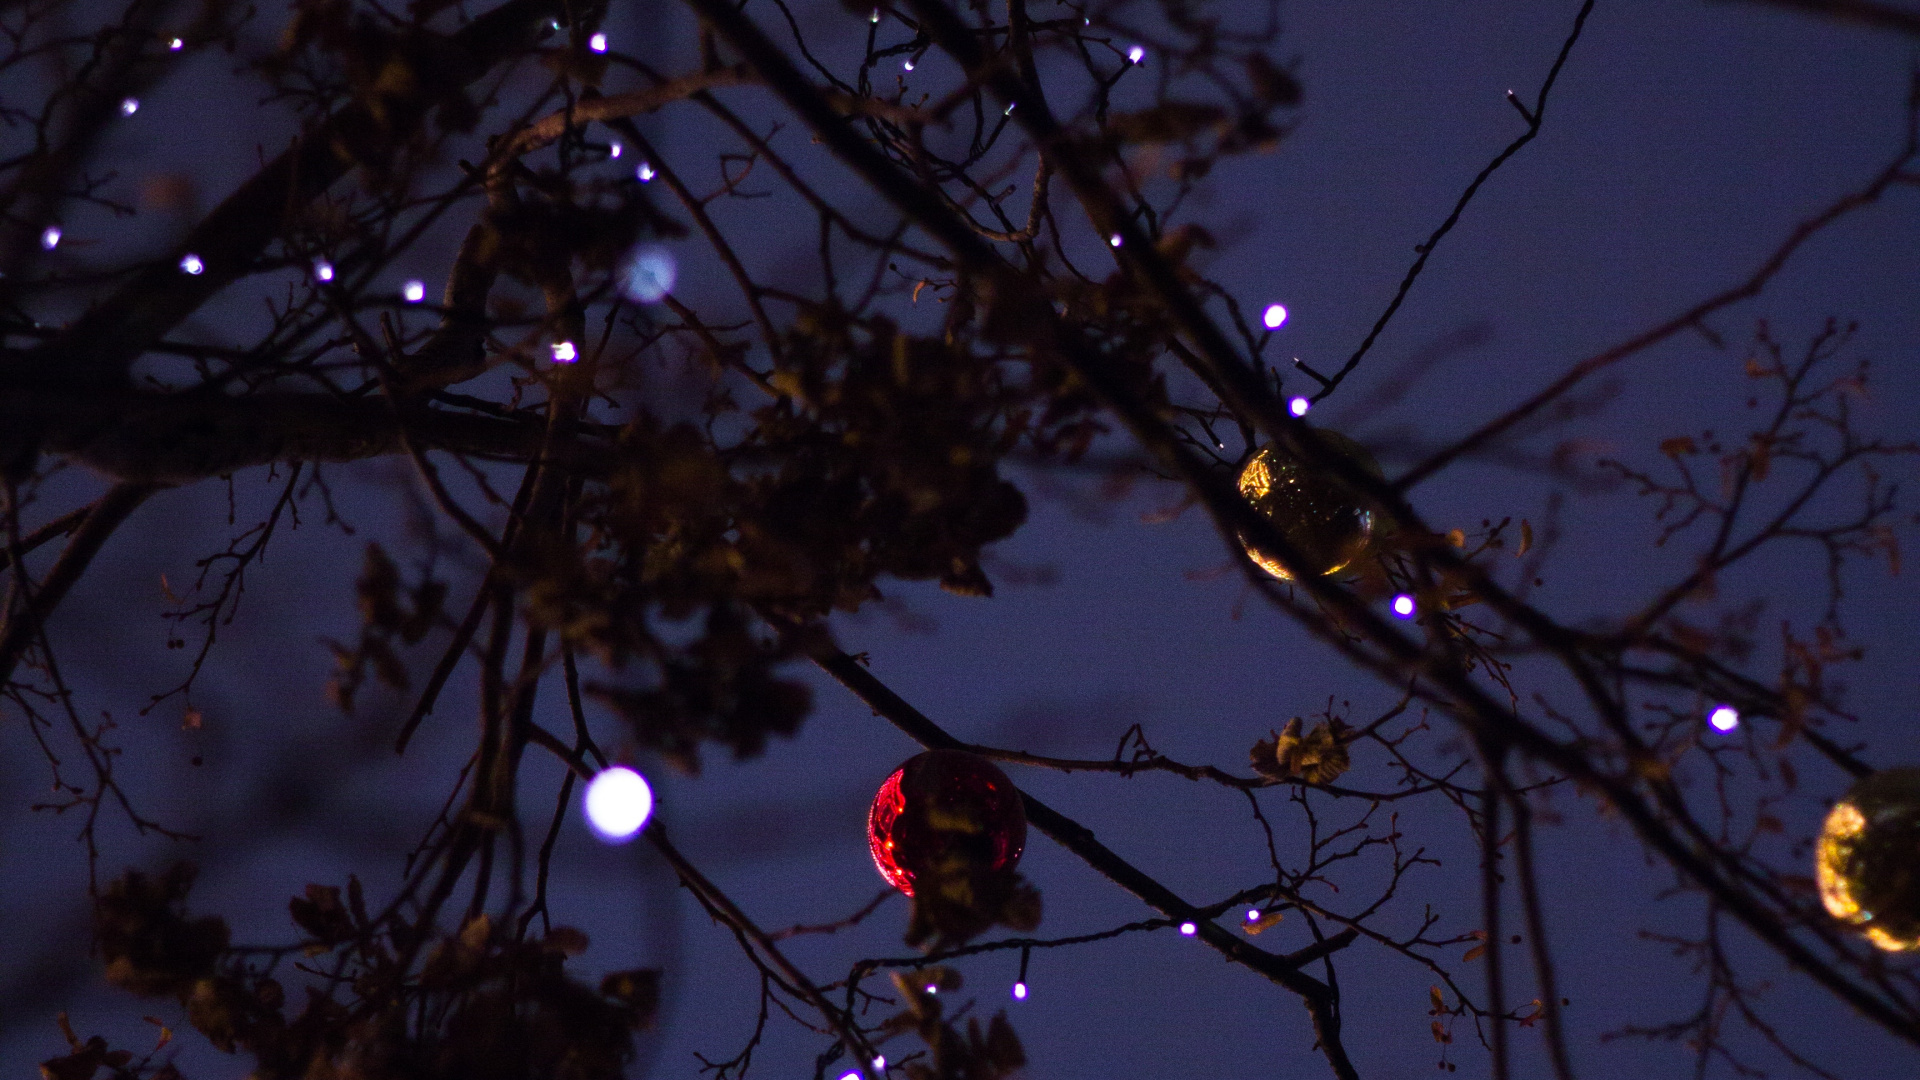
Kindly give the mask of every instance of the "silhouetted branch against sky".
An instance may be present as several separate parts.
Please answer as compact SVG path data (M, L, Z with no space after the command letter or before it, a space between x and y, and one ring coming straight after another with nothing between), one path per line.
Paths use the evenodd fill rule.
M1900 574L1915 459L1920 101L1905 44L1916 16L1883 2L1477 4L1421 13L1259 0L458 5L39 0L0 9L1 736L12 802L0 829L17 942L0 961L0 1057L58 1080L257 1076L578 1078L776 1072L833 1080L1325 1071L1347 1080L1432 1068L1505 1077L1727 1072L1907 1077L1920 1047L1920 894L1900 837L1920 834L1920 781L1909 782L1913 588ZM907 903L873 898L867 857Z

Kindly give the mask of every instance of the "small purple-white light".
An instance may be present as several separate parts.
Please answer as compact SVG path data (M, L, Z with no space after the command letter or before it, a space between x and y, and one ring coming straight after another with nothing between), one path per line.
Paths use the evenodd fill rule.
M1111 247L1116 248L1121 247L1124 241L1122 235L1116 232L1110 235L1108 241Z
M903 61L903 67L905 71L910 72L916 68L913 59L908 58Z
M120 104L120 111L123 116L132 116L138 111L140 104L137 98L127 97Z
M43 249L51 251L59 245L63 235L62 230L57 226L49 226L41 233L40 242Z
M1295 417L1303 417L1309 410L1312 402L1304 396L1295 396L1289 400L1289 412Z
M647 183L651 181L656 174L650 163L643 162L637 167L635 175L638 181L642 183Z
M424 283L418 280L409 280L402 285L402 296L407 303L419 303L423 301L425 294L425 288Z
M573 363L577 361L578 355L575 345L571 341L554 342L551 347L553 360L557 363Z
M1025 1000L1027 996L1027 985L1022 981L1014 984L1012 990L1012 997L1016 1000Z
M1138 65L1144 62L1145 50L1143 46L1136 45L1129 49L1127 56L1128 60L1131 64Z
M1281 327L1286 321L1288 317L1288 309L1283 305L1276 303L1270 305L1264 310L1262 318L1264 326L1270 330L1275 330Z
M322 282L330 282L334 279L335 271L331 263L320 259L313 264L313 272L316 279Z
M180 51L184 46L184 40L178 37L174 37L169 41L168 45L169 51Z
M610 144L609 153L610 158L617 159L621 157L624 151L623 145L617 141Z
M584 812L590 826L602 840L611 843L622 843L632 838L641 830L651 815L654 799L648 782L633 770L624 766L613 766L598 773L588 784L583 799Z
M877 1055L873 1060L873 1068L883 1072L886 1068L887 1060L884 1055Z
M1013 103L1010 103L1004 111L1003 115L1010 116L1015 109L1017 102Z
M596 53L605 53L608 48L608 42L606 34L602 32L596 32L589 38L589 49Z
M1192 922L1183 922L1179 927L1179 932L1184 936L1194 936L1197 932L1198 926Z
M1245 917L1248 922L1256 922L1261 918L1261 912L1256 908L1251 908L1247 910Z
M203 260L196 254L188 253L178 263L180 270L189 275L201 275L205 268Z
M1414 597L1409 594L1402 593L1395 596L1391 602L1391 610L1398 618L1407 619L1414 616L1416 609L1416 603Z
M874 7L870 14L870 23L877 24L881 21L882 13L878 7Z
M1729 733L1736 729L1740 722L1740 717L1738 712L1733 706L1722 704L1712 710L1708 717L1708 724L1720 733Z

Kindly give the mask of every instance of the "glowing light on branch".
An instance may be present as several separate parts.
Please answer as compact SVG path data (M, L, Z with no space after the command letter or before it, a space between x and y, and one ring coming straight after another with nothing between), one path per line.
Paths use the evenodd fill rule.
M1027 984L1023 981L1014 983L1012 990L1012 997L1016 1000L1025 1000L1027 996L1028 992Z
M1289 313L1287 308L1283 305L1276 303L1270 305L1264 310L1262 318L1264 326L1270 330L1275 330L1281 327L1287 320Z
M552 343L551 349L554 362L559 363L573 363L577 361L578 355L575 345L569 341Z
M601 839L610 843L622 843L632 838L644 827L652 812L654 799L648 782L635 771L624 766L614 766L601 771L589 782L583 797L583 807L588 823Z
M1197 934L1198 926L1192 922L1183 922L1179 927L1179 932L1184 936L1193 936Z
M653 179L656 174L650 163L643 162L637 167L635 175L638 181L642 183L648 183Z
M1403 619L1408 619L1414 616L1417 606L1414 597L1409 594L1402 593L1395 596L1391 602L1391 609L1394 615Z
M1290 399L1288 407L1290 414L1296 417L1304 417L1311 407L1311 401L1303 396L1296 396Z
M184 45L184 40L178 37L173 37L168 44L169 51L179 51L183 49Z
M49 226L41 233L40 242L43 249L50 251L56 248L61 241L63 234L62 230L57 226Z
M404 300L409 303L419 303L423 301L425 294L425 288L424 283L418 280L410 280L404 283L401 291Z
M1128 60L1131 64L1138 65L1143 63L1145 56L1145 50L1143 46L1136 45L1129 49L1127 56Z
M605 53L608 48L608 40L606 34L602 32L597 32L589 38L589 49L596 53Z
M137 98L128 97L121 101L119 108L123 116L132 116L138 111L140 104Z
M1740 717L1738 712L1733 706L1722 704L1712 710L1708 717L1708 723L1715 730L1722 733L1730 733L1739 726Z
M203 273L205 268L203 260L196 254L188 253L179 262L179 268L188 275L199 275Z
M313 272L316 279L322 282L330 282L334 280L335 270L331 263L324 260L318 260L313 265Z

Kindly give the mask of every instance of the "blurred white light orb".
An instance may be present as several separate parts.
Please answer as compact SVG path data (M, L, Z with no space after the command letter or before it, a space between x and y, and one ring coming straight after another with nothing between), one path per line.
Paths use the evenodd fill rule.
M63 236L62 230L56 226L48 226L42 233L40 239L41 246L46 250L52 250L57 247Z
M1264 310L1262 318L1264 326L1271 331L1280 328L1287 320L1289 313L1287 308L1280 304L1271 304Z
M1722 733L1729 733L1736 729L1740 722L1740 717L1738 712L1733 706L1722 704L1712 710L1708 717L1709 726Z
M574 363L578 358L578 353L574 344L570 341L554 342L551 347L553 360L557 363Z
M1247 922L1257 922L1261 916L1259 909L1255 908L1249 908L1245 915Z
M407 303L421 303L426 293L424 283L418 280L409 280L402 286L402 295Z
M1194 936L1197 932L1197 925L1192 922L1183 922L1179 927L1179 932L1185 936Z
M636 169L636 178L642 183L648 183L655 177L655 171L649 162L642 162Z
M878 7L874 7L870 14L870 23L877 24L881 21L882 12Z
M138 111L140 104L137 98L127 97L120 104L120 111L125 116L132 116Z
M910 72L914 70L915 66L914 61L910 58L903 61L903 66L904 70Z
M1296 396L1289 400L1289 412L1295 417L1303 417L1309 410L1312 402L1304 396Z
M1145 50L1143 46L1135 45L1128 52L1127 57L1130 63L1136 65L1143 63L1145 55Z
M184 48L184 40L178 37L174 37L169 42L168 47L170 51L178 51Z
M1012 995L1015 1000L1025 1000L1027 996L1027 985L1023 981L1015 983L1012 989Z
M331 282L334 278L335 270L331 263L324 260L319 260L314 263L313 269L315 278L322 282Z
M612 843L626 842L638 833L649 819L653 806L653 796L647 781L633 770L624 766L613 766L600 772L588 783L583 799L584 811L589 824L602 840Z
M609 151L610 158L617 159L621 157L623 153L623 145L617 141L610 144Z
M598 32L590 36L589 43L589 47L591 51L598 53L603 53L607 51L608 46L608 42L606 34L602 32Z
M1117 232L1110 235L1108 241L1111 247L1118 248L1122 246L1124 239L1120 233Z
M629 255L621 270L621 285L624 295L635 302L651 304L659 302L673 291L677 278L677 264L671 253L663 248L644 245Z
M190 275L199 275L204 272L205 267L202 259L196 254L188 253L178 263L180 270Z
M1391 609L1394 614L1402 619L1411 618L1416 610L1416 603L1414 597L1409 594L1402 593L1395 596L1391 602Z

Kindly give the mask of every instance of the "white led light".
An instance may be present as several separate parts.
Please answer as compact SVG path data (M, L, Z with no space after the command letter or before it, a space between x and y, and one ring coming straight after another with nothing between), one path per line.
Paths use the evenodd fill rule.
M313 272L316 279L322 282L330 282L334 279L335 271L331 263L324 260L318 260L313 265Z
M402 285L402 296L407 303L420 303L425 297L425 287L423 282L416 280L409 280Z
M46 250L52 250L57 247L63 236L62 230L57 226L48 226L42 233L40 239L41 246Z
M1396 616L1404 619L1412 617L1416 610L1416 603L1414 597L1409 594L1402 593L1395 596L1391 602L1391 610Z
M870 23L877 24L881 21L882 11L877 7L872 9L870 16Z
M589 47L591 51L598 53L603 53L607 51L608 47L608 43L606 34L602 32L595 32L589 39Z
M1296 417L1303 417L1309 410L1312 402L1304 396L1296 396L1289 400L1289 412Z
M1260 911L1256 908L1250 908L1246 913L1246 920L1249 922L1257 922L1261 916Z
M1740 717L1738 712L1733 706L1722 704L1713 709L1708 717L1708 724L1720 733L1729 733L1736 729L1740 722Z
M877 1055L873 1060L873 1067L877 1070L885 1071L886 1066L886 1059L884 1055Z
M914 61L910 58L903 61L904 70L910 72L914 70Z
M1185 936L1194 936L1197 932L1198 926L1192 922L1183 922L1179 927L1179 932Z
M929 983L924 988L926 993L931 994L937 994L938 990L938 985Z
M122 100L119 107L121 112L124 116L132 116L138 111L140 104L136 98L129 97Z
M573 342L568 341L552 343L551 349L554 362L559 363L574 363L578 358L577 350Z
M1025 1000L1027 996L1027 986L1023 981L1014 983L1012 990L1012 995L1015 1000Z
M1143 46L1135 45L1127 52L1127 58L1131 64L1137 65L1143 62L1145 55L1145 50Z
M206 269L202 260L197 254L187 253L179 262L179 268L188 275L200 275Z
M613 142L609 148L609 154L611 159L617 159L621 157L623 153L623 145L618 142Z
M637 249L628 256L621 269L621 287L628 299L641 303L658 303L673 291L677 278L677 263L670 251L660 247L646 246Z
M1267 329L1272 330L1280 328L1288 318L1288 311L1285 306L1276 303L1268 306L1263 313L1263 323Z
M180 51L184 46L184 40L178 37L174 37L169 42L168 47L170 51Z
M1123 238L1121 234L1116 232L1110 235L1108 239L1109 245L1114 248L1118 248L1122 246L1123 242Z
M636 178L643 183L648 183L655 177L655 171L650 163L642 162L636 169Z
M633 770L624 766L613 766L600 772L588 783L583 799L583 808L589 824L602 839L611 843L620 843L630 839L640 831L650 816L653 806L653 795L647 781Z

